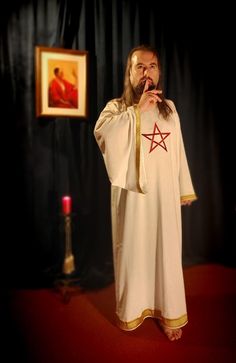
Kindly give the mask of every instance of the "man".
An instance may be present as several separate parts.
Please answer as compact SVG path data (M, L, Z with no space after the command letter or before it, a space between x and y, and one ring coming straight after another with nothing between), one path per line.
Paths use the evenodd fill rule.
M147 316L158 318L161 328L170 340L180 339L182 332L181 327L188 323L182 267L181 205L190 205L196 197L192 184L184 148L178 114L172 101L165 99L160 88L160 65L156 50L148 46L140 46L131 50L128 57L122 97L109 102L101 113L94 130L94 134L103 156L111 184L112 231L116 294L116 311L118 318L118 324L122 329L129 330L137 328Z
M55 75L54 79L50 82L49 87L49 107L68 108L77 108L78 106L78 91L76 85L71 83L68 81L64 79L64 75L63 70L58 67L57 66L54 70L54 75ZM77 82L77 80L75 72L72 72L72 73L76 79Z

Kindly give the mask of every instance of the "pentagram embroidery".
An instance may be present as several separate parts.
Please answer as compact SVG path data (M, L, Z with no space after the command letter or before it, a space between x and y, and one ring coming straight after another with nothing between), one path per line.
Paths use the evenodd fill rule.
M151 140L151 143L149 153L151 153L157 146L161 146L164 150L168 151L164 140L170 135L170 132L161 132L157 125L155 122L153 132L152 134L141 134L145 137L150 140ZM155 136L157 136L159 135L161 139L160 140L159 142L154 140Z

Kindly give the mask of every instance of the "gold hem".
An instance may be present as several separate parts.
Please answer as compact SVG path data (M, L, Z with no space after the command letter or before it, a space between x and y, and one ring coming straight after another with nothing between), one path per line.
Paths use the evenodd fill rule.
M176 319L169 319L162 316L160 311L149 309L147 309L142 312L141 316L131 321L127 322L121 321L117 316L117 324L119 328L123 330L130 331L135 329L139 327L143 322L148 317L160 319L165 326L171 329L175 329L180 328L186 325L188 322L187 313L182 316Z
M181 201L186 201L187 200L192 201L197 200L197 196L194 194L190 194L192 195L185 195L180 197Z

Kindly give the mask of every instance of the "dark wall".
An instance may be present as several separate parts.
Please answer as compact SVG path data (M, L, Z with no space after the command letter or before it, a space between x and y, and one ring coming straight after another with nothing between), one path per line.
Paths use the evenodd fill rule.
M235 179L232 161L234 140L231 96L228 91L233 67L230 56L232 33L230 18L231 12L215 6L209 13L203 8L185 8L161 5L156 10L156 2L149 2L147 7L142 1L75 1L39 1L19 1L17 5L6 4L1 14L1 84L4 91L3 104L7 111L5 118L7 145L4 149L4 177L10 209L7 214L8 232L3 248L6 258L2 266L11 281L30 282L34 283L60 274L64 253L63 219L61 215L61 197L69 193L72 197L73 208L72 225L73 248L76 260L77 274L84 284L98 286L112 280L112 257L110 215L110 188L103 161L93 136L93 129L98 116L108 100L121 94L123 85L123 73L128 53L132 47L142 43L150 43L159 49L164 77L164 89L166 96L174 101L180 115L186 149L194 185L199 198L193 207L183 209L183 260L185 264L217 262L235 265ZM87 120L66 118L35 118L35 67L34 50L36 45L89 51L89 94L88 98L89 116Z

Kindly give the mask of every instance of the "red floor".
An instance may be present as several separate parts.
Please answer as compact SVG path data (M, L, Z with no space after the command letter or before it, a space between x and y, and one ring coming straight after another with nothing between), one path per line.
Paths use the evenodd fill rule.
M176 361L190 363L236 363L236 269L218 265L201 265L186 268L184 270L189 320L189 324L183 329L183 336L180 341L170 342L162 333L153 319L148 319L137 329L131 332L123 332L116 327L114 321L115 302L114 297L114 285L96 291L82 292L77 288L69 290L70 298L67 303L63 302L62 292L51 289L23 290L11 290L8 307L10 320L8 326L10 333L6 334L9 346L7 350L10 363L12 355L16 354L23 363L106 363L125 362L136 363L151 362L167 363ZM5 358L4 362L9 362Z

